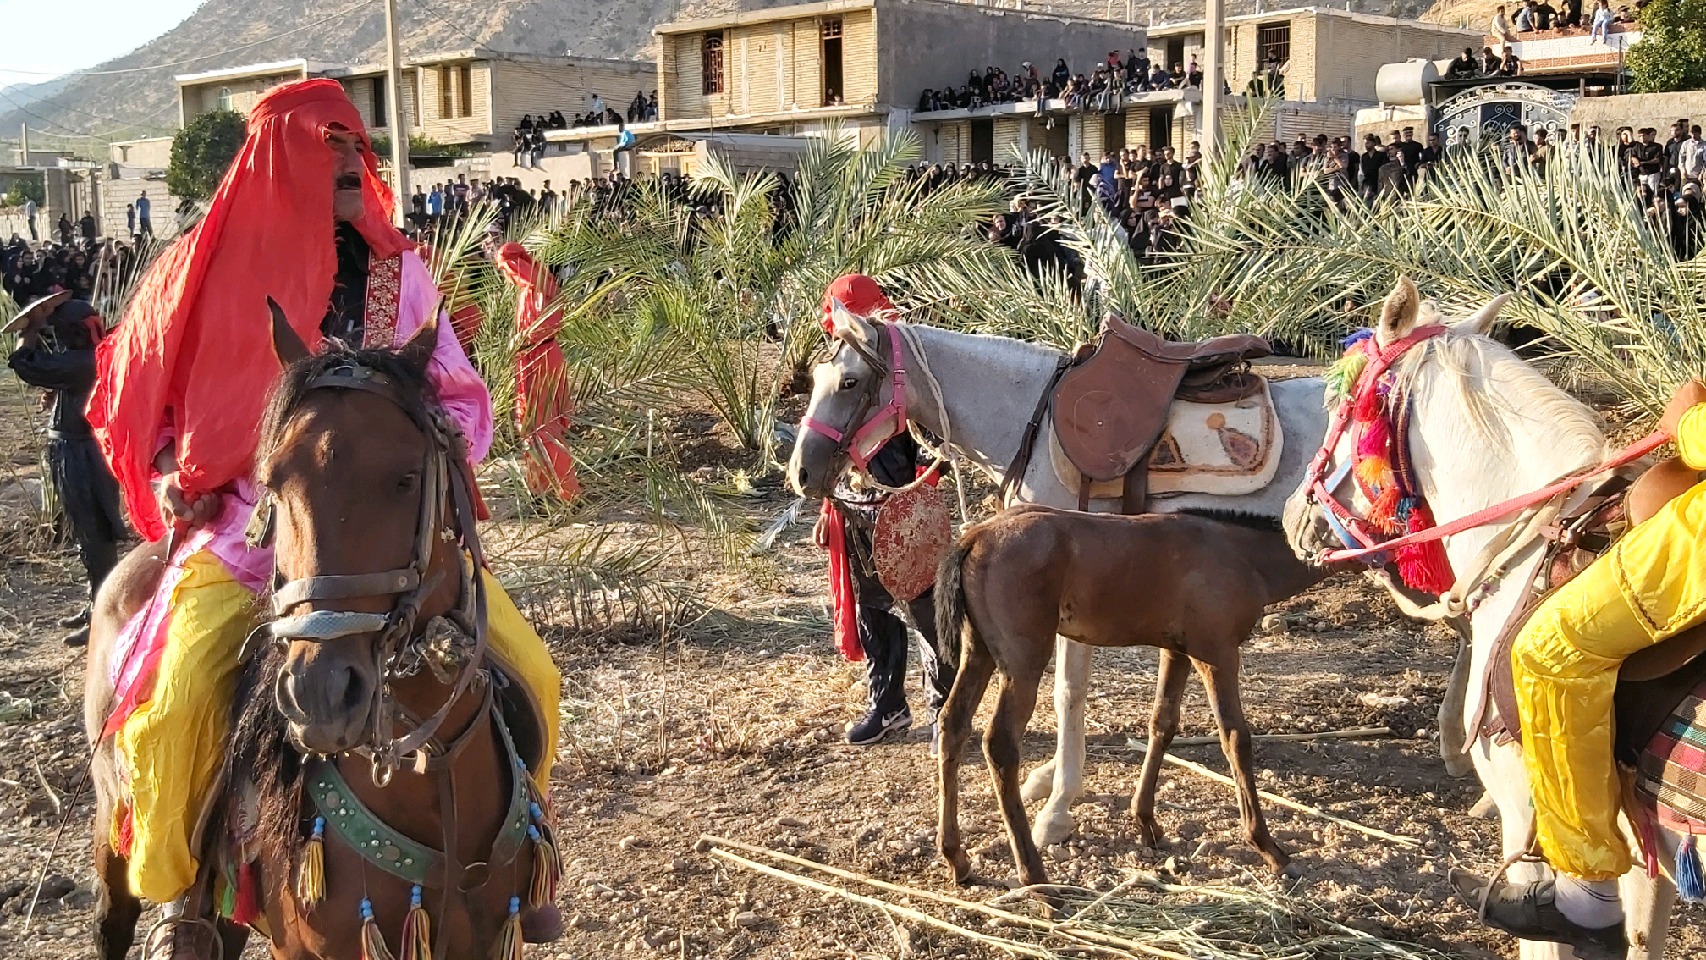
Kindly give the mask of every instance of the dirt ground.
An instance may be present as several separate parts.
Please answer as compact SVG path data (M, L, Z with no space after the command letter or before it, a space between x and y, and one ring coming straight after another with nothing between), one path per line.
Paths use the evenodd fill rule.
M705 615L667 635L620 642L576 636L544 609L536 615L564 673L563 748L554 773L567 875L559 896L571 929L560 944L528 950L536 957L994 958L997 951L732 867L694 849L706 832L786 851L890 881L985 900L1004 891L1013 873L982 764L965 765L962 817L978 885L958 892L933 852L935 788L922 724L900 741L859 749L841 741L864 700L861 668L840 660L830 645L820 553L809 543L809 518L781 534L775 551L731 571L705 565L693 541L661 575L701 600ZM1281 888L1355 927L1463 957L1515 957L1509 942L1485 932L1451 895L1444 876L1453 865L1489 871L1499 858L1497 823L1467 814L1481 791L1473 780L1449 778L1439 760L1435 713L1456 646L1445 631L1402 622L1385 599L1354 580L1334 580L1282 606L1285 626L1248 642L1243 702L1255 732L1290 733L1382 726L1394 735L1377 739L1258 743L1256 757L1263 789L1375 828L1422 841L1412 850L1269 803L1265 809L1277 838L1296 855L1302 876ZM35 529L19 491L38 475L35 403L13 380L0 379L0 928L0 945L51 960L89 955L88 795L76 793L86 755L80 723L81 654L62 648L54 622L79 602L74 556ZM1240 839L1231 789L1187 771L1168 767L1160 794L1166 848L1143 849L1126 812L1140 757L1129 741L1144 736L1156 660L1149 651L1120 651L1097 656L1090 705L1089 793L1075 810L1080 828L1066 845L1046 851L1054 880L1107 889L1133 869L1159 871L1187 883L1276 884ZM1702 909L1684 906L1677 913L1671 959L1706 955ZM1054 721L1047 688L1025 744L1028 761L1041 762L1052 749ZM760 526L791 502L785 491L763 486L743 507ZM1184 736L1213 734L1202 693L1193 683ZM1175 753L1222 772L1227 767L1215 746L1178 746ZM48 879L29 935L23 920L42 871Z

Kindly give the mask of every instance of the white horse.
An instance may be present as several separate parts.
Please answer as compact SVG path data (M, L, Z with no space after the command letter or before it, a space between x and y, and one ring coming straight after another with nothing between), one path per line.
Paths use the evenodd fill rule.
M931 327L892 322L884 324L897 346L906 377L904 405L907 417L948 442L975 465L1000 482L1018 452L1028 425L1063 356L1059 350L1007 338L959 333ZM1032 837L1040 847L1063 841L1075 829L1070 807L1083 791L1085 702L1092 648L1061 638L1057 641L1055 701L1058 721L1057 748L1053 760L1033 771L1023 787L1026 800L1048 799L1035 820ZM869 361L877 357L888 367L891 348L882 344L877 323L837 310L833 337L848 347L814 369L814 387L806 417L851 439L870 416L884 411L893 398L892 377ZM1312 454L1321 445L1326 429L1319 378L1273 381L1270 388L1284 439L1277 475L1264 489L1247 496L1178 495L1151 499L1150 508L1158 512L1211 509L1280 519L1288 495L1299 484ZM790 461L789 480L802 495L825 495L848 465L844 442L812 429L801 429ZM1075 510L1078 494L1058 480L1049 458L1052 425L1045 415L1035 441L1035 453L1014 492L1015 500ZM1093 501L1093 509L1115 511L1119 501ZM869 439L883 439L880 428Z
M1486 334L1503 296L1493 306L1412 347L1395 363L1396 383L1411 411L1406 438L1420 492L1440 525L1542 488L1561 478L1595 468L1606 460L1607 442L1594 413ZM1529 786L1519 747L1482 736L1470 748L1475 770L1500 811L1503 854L1508 857L1527 850L1532 827ZM1525 547L1512 545L1504 576L1493 583L1470 615L1471 677L1483 677L1495 642L1519 604L1523 585L1535 574L1542 557L1542 540L1537 534ZM1665 877L1651 882L1638 867L1621 884L1630 938L1629 960L1661 960L1676 889ZM1325 522L1322 507L1299 488L1286 508L1285 528L1295 550L1307 559L1340 544ZM1422 301L1406 279L1388 300L1375 338L1384 347L1421 327L1443 323L1434 304ZM1447 537L1443 542L1455 572L1475 569L1489 543L1513 533L1519 518L1513 516ZM1577 953L1560 945L1523 942L1522 960L1573 958ZM1472 729L1482 709L1484 684L1475 682L1464 701L1463 728ZM1659 862L1673 863L1678 836L1659 831ZM1539 864L1518 863L1509 871L1512 883L1538 880ZM1359 515L1369 505L1346 486L1340 500ZM1348 431L1334 452L1337 464L1351 454L1354 442ZM1591 492L1584 486L1570 495L1577 500Z

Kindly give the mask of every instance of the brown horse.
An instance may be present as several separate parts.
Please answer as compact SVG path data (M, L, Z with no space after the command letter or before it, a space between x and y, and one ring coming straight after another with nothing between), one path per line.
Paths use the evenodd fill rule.
M460 439L437 410L427 373L438 331L431 322L397 350L356 350L334 346L312 357L276 312L273 341L286 370L270 404L256 460L267 527L251 526L251 537L272 536L276 568L270 648L246 661L233 709L231 758L201 834L202 874L192 896L211 897L211 876L247 875L275 958L342 958L371 955L375 936L400 956L406 931L436 957L486 957L498 942L520 948L519 911L540 871L556 865L549 834L521 763L539 763L537 719L500 692L505 685L485 656L484 590L476 573L481 556L471 509L473 492ZM125 861L108 843L117 790L111 741L97 745L96 865L102 888L96 914L98 956L119 960L133 941L141 904L127 886ZM163 550L145 547L126 559L99 599L91 643L85 717L97 740L112 699L104 655L122 624L147 602L159 577ZM225 922L226 957L241 950L242 931Z
M1296 559L1270 520L1229 515L1168 514L1126 517L1021 505L967 531L938 568L937 593L939 635L949 657L963 644L958 679L941 715L938 846L957 882L965 882L971 870L958 825L959 768L972 717L995 670L1001 673L997 707L983 743L1010 844L1024 884L1046 883L1044 866L1025 820L1019 781L1021 742L1057 634L1091 646L1153 646L1159 649L1158 685L1150 725L1150 739L1132 809L1145 843L1154 847L1162 836L1154 814L1155 791L1165 751L1176 734L1189 661L1203 681L1237 786L1243 833L1275 871L1285 871L1290 859L1269 834L1257 801L1251 740L1239 697L1240 648L1268 604L1296 594L1326 576Z

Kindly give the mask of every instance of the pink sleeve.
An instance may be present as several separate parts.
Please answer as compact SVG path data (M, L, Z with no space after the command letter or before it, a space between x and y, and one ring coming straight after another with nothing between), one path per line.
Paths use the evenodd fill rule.
M466 440L470 462L478 464L489 452L493 436L492 401L486 385L466 355L446 314L441 311L438 317L438 338L431 373L440 401L449 417L458 425ZM405 250L401 278L401 292L395 338L399 344L413 334L438 307L440 293L426 266L414 252Z

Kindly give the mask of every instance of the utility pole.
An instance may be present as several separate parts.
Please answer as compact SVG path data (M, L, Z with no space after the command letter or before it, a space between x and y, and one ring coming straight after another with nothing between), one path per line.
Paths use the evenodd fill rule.
M396 0L385 0L387 53L387 97L390 106L389 117L391 133L391 160L395 201L394 220L398 226L403 226L409 207L409 124L402 99L401 65L397 25Z
M20 166L28 167L33 165L30 156L29 133L27 123L20 123L20 145L22 153L19 163Z
M1219 145L1219 114L1222 86L1224 0L1207 0L1204 39L1203 85L1202 90L1200 131L1201 147L1205 160L1216 155Z

